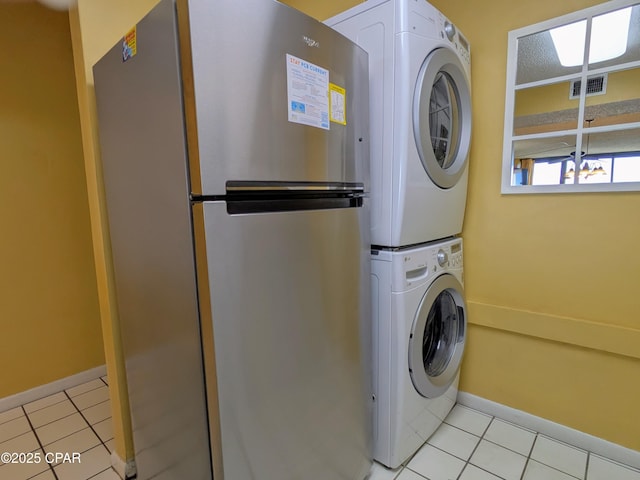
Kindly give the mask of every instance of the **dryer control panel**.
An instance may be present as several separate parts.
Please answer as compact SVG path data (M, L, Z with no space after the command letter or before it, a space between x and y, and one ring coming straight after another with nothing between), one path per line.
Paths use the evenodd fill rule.
M470 62L470 46L468 41L451 21L435 7L426 1L409 1L405 0L396 2L396 18L398 23L396 29L397 32L408 32L412 34L418 35L443 41L453 47L461 58L468 69ZM364 3L372 4L372 0Z
M440 37L449 41L455 48L461 59L467 63L467 65L470 64L470 48L469 43L463 35L458 30L455 25L440 13L438 14L438 28L440 32Z

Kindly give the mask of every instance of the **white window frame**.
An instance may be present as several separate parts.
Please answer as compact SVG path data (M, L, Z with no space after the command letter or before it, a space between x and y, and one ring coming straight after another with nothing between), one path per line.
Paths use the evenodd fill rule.
M584 122L586 88L582 88L579 102L577 128L566 130L523 135L514 135L513 122L514 122L515 96L517 90L574 80L579 76L583 86L587 84L587 78L595 75L636 68L640 68L640 61L615 64L600 69L589 69L588 61L583 63L581 73L567 75L516 85L518 39L563 25L587 19L587 39L590 39L591 19L596 16L630 6L640 5L639 0L612 0L605 3L509 32L508 43L506 87L501 194L521 194L635 191L640 191L640 182L586 184L580 183L553 185L512 185L513 165L513 146L515 141L522 140L544 139L571 135L576 137L575 152L583 151L582 145L583 131L593 134L614 131L640 129L640 122L627 123L586 128ZM589 41L585 41L585 58L588 58Z

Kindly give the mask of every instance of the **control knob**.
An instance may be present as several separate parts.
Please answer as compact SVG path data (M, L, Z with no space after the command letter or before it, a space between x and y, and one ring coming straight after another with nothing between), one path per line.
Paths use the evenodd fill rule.
M440 267L444 267L448 260L448 256L446 252L444 250L440 249L437 253L437 261L440 266Z
M444 31L447 37L452 42L454 38L456 33L456 29L454 25L447 21L445 21L444 27Z

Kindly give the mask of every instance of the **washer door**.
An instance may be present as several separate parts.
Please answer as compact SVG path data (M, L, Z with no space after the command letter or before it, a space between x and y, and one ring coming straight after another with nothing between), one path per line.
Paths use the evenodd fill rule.
M419 156L428 175L435 184L444 189L452 188L462 175L467 163L471 134L471 103L469 82L459 58L451 49L439 48L432 51L424 61L418 75L414 96L413 115L414 134Z
M442 274L432 283L423 296L412 326L409 342L409 372L415 388L423 397L432 398L442 395L453 382L460 367L465 344L466 328L466 308L463 296L463 287L452 274Z

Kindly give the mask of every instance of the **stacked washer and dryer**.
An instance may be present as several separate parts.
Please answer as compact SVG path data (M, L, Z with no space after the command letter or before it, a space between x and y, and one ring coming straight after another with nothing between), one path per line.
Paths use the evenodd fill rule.
M424 0L369 0L325 22L363 47L369 54L370 77L372 272L374 346L374 458L388 467L395 468L414 454L435 431L455 404L460 369L466 336L466 311L463 287L463 254L461 233L467 194L468 158L471 133L470 50L467 40L445 16Z

